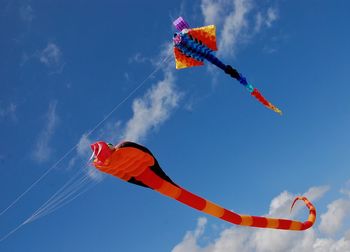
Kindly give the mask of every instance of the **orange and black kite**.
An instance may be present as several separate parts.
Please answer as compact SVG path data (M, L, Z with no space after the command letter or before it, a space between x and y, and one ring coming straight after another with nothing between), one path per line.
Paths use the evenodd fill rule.
M272 218L237 214L201 197L194 194L178 185L169 178L161 168L153 154L146 148L138 144L131 142L123 142L115 147L104 142L98 142L91 145L95 158L93 162L94 166L101 171L119 178L125 181L141 186L149 188L178 201L188 206L236 225L264 228L268 228L290 230L305 230L311 227L314 223L316 219L316 209L306 197L296 197L291 208L298 199L304 201L309 210L309 216L307 221L303 222L293 220Z

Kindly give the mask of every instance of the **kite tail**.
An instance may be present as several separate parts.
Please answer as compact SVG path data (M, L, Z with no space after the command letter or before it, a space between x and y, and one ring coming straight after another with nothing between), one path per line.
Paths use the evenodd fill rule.
M259 90L255 88L250 84L247 82L246 78L230 65L226 65L223 63L215 56L211 53L206 53L208 54L202 54L202 56L210 62L218 67L223 70L233 78L239 81L242 85L246 87L246 88L250 93L253 96L261 103L268 108L272 110L281 115L282 113L283 112L271 103L264 97L262 95L259 91Z
M158 176L151 169L147 169L134 178L156 191L162 194L178 201L186 205L205 213L237 225L254 227L301 231L309 228L314 224L316 217L316 211L314 206L304 197L297 197L292 204L292 208L297 200L303 200L310 211L309 216L307 221L303 222L285 219L280 219L246 215L242 215L235 213L190 192L165 180Z
M233 78L239 81L242 85L246 87L246 88L251 94L253 96L261 103L268 108L272 110L281 115L282 115L282 111L275 106L271 103L264 97L262 95L259 91L259 90L255 88L250 84L249 84L244 76L231 66L230 65L226 65L225 70L224 68L225 73L230 75Z

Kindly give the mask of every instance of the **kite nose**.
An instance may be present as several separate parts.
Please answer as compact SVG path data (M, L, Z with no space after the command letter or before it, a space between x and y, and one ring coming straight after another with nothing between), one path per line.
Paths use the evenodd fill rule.
M94 155L98 161L104 162L109 158L112 153L112 151L109 147L107 143L103 142L97 142L95 143L90 145L90 146L92 150Z

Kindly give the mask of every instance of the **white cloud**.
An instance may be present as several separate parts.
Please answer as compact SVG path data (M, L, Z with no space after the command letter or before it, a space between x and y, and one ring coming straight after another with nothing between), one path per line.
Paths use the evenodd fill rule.
M224 19L224 21L221 36L219 41L220 55L227 54L233 54L237 46L239 39L242 39L244 35L243 29L248 28L248 24L247 15L250 11L252 6L251 5L251 1L247 0L233 0L233 10L229 12L227 16Z
M124 76L125 80L128 82L131 80L130 75L126 72L125 71Z
M346 199L338 199L330 203L327 207L328 211L320 216L321 220L321 222L319 226L319 230L328 235L332 235L336 233L341 228L345 218L349 216L350 212L350 200Z
M132 105L133 113L132 117L124 124L119 120L115 121L111 120L107 120L113 114L109 114L103 121L105 121L103 127L97 127L93 130L83 134L80 139L77 145L76 154L69 162L69 167L74 166L77 160L91 155L90 144L97 140L101 140L115 144L122 139L124 140L137 141L145 137L151 130L156 128L167 119L168 119L172 111L177 105L181 95L178 91L176 91L174 79L171 68L169 68L168 62L170 50L169 49L169 43L167 43L162 46L160 57L164 60L149 59L145 60L152 63L156 69L164 68L164 79L155 84L148 90L142 98L137 98L134 100ZM102 180L102 173L90 166L87 170L88 175L95 180ZM137 57L132 60L144 58L142 55L135 56ZM146 80L153 77L151 74ZM91 136L93 132L95 136Z
M285 191L273 199L272 200L271 202L269 211L268 216L281 217L285 216L289 216L290 212L291 203L295 198L295 197L299 195L290 193L290 192ZM308 191L303 194L301 194L305 196L312 202L320 198L329 190L329 186L320 186L318 187L311 187ZM304 203L300 202L300 203L297 202L292 212L291 211L291 216L295 216L298 212L300 209L304 208Z
M273 22L275 22L278 18L278 13L277 9L271 7L267 9L266 13L258 12L256 15L255 20L256 18L254 30L256 32L260 32L262 28L266 27L268 28L272 26Z
M59 120L56 111L57 102L55 101L50 103L46 117L46 124L45 126L41 132L37 140L35 148L33 153L33 157L39 162L43 162L48 160L49 159L52 152L52 150L50 146L49 147L49 143L54 133L54 131Z
M220 232L218 238L206 245L201 246L200 241L204 233L205 223L203 220L201 225L198 224L196 230L201 230L197 236L191 231L187 232L182 241L173 248L172 252L236 252L283 252L345 252L350 251L350 230L343 233L339 239L333 239L326 237L322 237L315 226L308 230L301 232L285 231L266 229L261 229L233 226ZM293 194L285 191L272 200L270 206L270 214L279 214L289 212L289 210ZM329 187L324 186L310 188L304 195L308 195L309 198L314 200L322 197Z
M140 53L136 53L136 54L129 58L128 63L143 63L150 62L150 58L144 56Z
M222 12L223 10L223 1L203 0L201 2L201 9L204 19L205 24L208 25L212 24L216 24L220 21Z
M217 39L219 47L219 51L218 52L220 56L229 55L231 56L235 54L239 45L243 44L249 41L264 28L271 27L278 18L278 9L270 6L266 7L259 4L259 1L249 0L202 0L200 5L203 17L206 24L215 24L217 27L217 32L218 34Z
M90 147L91 141L86 133L84 133L80 139L77 145L77 152L79 156L86 156L90 151Z
M271 8L268 8L267 13L267 17L265 21L265 22L267 26L267 27L271 27L273 22L277 20L278 16L277 9L273 8L269 7Z
M145 94L142 98L136 98L133 102L132 108L133 110L133 116L126 122L124 130L121 130L121 122L117 121L114 123L110 122L106 123L102 129L98 131L98 138L108 142L114 143L119 140L139 141L140 139L144 139L151 130L159 127L162 123L168 119L172 111L178 104L181 94L176 90L175 85L174 78L171 71L166 70L164 79L153 85ZM77 145L77 157L72 158L70 162L70 166L74 165L78 157L87 156L91 153L89 147L93 140L85 132L80 139ZM92 169L88 169L88 174L94 179L101 179L101 174L94 168Z
M65 66L65 64L62 51L58 45L52 42L48 42L48 43L45 48L44 48L33 53L23 52L21 56L20 64L21 68L23 66L28 62L33 59L38 60L43 64L50 70L49 74L61 74ZM71 84L72 83L68 83L67 88L69 88Z
M314 201L320 199L328 190L329 192L330 186L319 186L317 187L312 187L303 195L306 196L310 201Z
M176 91L174 81L174 77L170 71L165 71L165 78L150 88L144 96L143 98L139 98L135 99L132 106L133 110L133 117L127 122L125 131L123 135L123 139L133 141L137 141L143 138L148 134L149 130L156 128L162 123L169 117L171 112L178 104L180 94Z
M256 19L254 31L257 32L259 32L261 29L264 23L264 19L262 13L260 12L259 11L256 15Z
M90 164L91 160L88 160L88 157L91 157L92 153L90 147L91 143L93 143L93 141L88 133L84 133L79 140L76 146L76 155L75 155L69 160L67 168L70 169L76 165L78 162L80 166L84 166L82 167L84 171L89 177L91 179L98 182L102 180L103 178L103 174L93 167L91 163Z
M103 128L99 131L98 135L98 139L104 139L108 142L113 143L115 143L121 140L123 131L122 126L123 128L122 121L118 120L117 121L113 121L107 122Z
M173 252L180 252L185 251L198 252L202 251L200 247L197 244L197 240L202 234L203 236L205 226L207 222L206 218L200 217L202 218L198 218L197 225L197 226L194 232L190 231L187 232L182 242L176 246L175 247L172 251Z
M324 238L325 239L320 238L316 239L313 244L313 250L311 251L320 252L346 252L350 251L350 240L344 237L341 238L337 240L332 239L328 239Z
M35 17L34 14L33 7L32 9L31 5L24 5L20 7L20 11L19 11L21 19L26 22L31 22L34 18Z
M45 48L39 53L39 59L41 63L42 63L48 67L60 69L62 70L64 63L63 65L62 58L62 52L61 50L55 43L49 42Z
M278 196L273 199L272 200L270 204L269 216L275 216L277 217L286 216L287 212L288 214L289 212L288 206L290 206L290 201L291 203L294 198L294 195L286 191L284 191Z
M103 180L104 176L105 175L94 167L92 166L88 166L87 169L87 173L90 178L95 181L99 182Z
M349 197L350 197L350 180L349 180L345 183L345 187L340 190L340 192Z
M76 155L72 158L70 160L68 164L68 169L72 168L76 163L77 160L88 156L91 155L90 146L91 142L93 142L89 138L87 133L84 133L79 140L76 146Z

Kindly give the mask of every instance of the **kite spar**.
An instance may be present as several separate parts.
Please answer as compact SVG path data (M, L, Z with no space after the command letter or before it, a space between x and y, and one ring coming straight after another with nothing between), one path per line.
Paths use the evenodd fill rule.
M176 64L176 68L179 69L204 65L203 61L206 60L223 70L224 72L240 82L249 92L253 96L261 103L268 108L281 115L282 111L276 107L265 98L262 95L257 88L253 87L250 83L247 82L246 78L233 67L225 64L216 57L212 52L217 50L216 41L216 27L212 25L191 29L187 22L181 17L172 22L178 31L175 33L173 38L174 52Z

